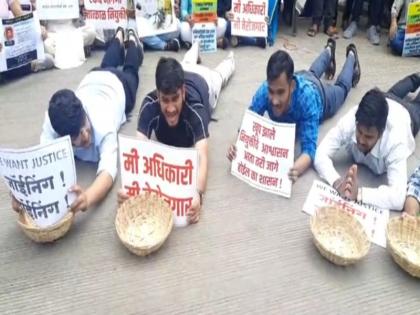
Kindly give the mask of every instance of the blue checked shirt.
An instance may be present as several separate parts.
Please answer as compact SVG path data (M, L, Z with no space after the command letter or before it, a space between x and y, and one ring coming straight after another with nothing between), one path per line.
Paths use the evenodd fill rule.
M296 85L291 98L291 103L288 111L279 117L277 117L273 114L272 105L269 99L268 84L266 80L257 91L252 100L252 103L249 109L262 116L267 112L271 120L284 123L296 123L297 130L301 145L301 153L306 153L314 160L316 151L319 125L323 118L323 105L320 94L317 87L311 82L307 80L300 75L293 75Z
M420 202L420 166L418 167L417 167L413 174L410 177L408 183L407 192L407 196L411 196L415 198Z

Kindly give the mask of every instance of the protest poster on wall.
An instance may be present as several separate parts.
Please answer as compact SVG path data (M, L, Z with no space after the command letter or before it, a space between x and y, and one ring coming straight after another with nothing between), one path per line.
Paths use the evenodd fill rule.
M170 206L173 211L175 226L185 226L188 224L187 217L187 210L192 204L193 197L197 195L198 153L195 149L187 148L177 148L150 141L145 141L125 136L119 135L119 150L122 186L126 193L130 196L135 196L141 193L153 193L164 199Z
M322 182L315 180L303 207L303 211L310 215L314 215L319 208L327 206L334 206L348 212L357 218L362 225L370 241L382 247L386 248L386 229L390 214L389 210L381 209L374 206L345 200L339 196L338 192L332 187Z
M2 19L0 25L0 72L20 67L29 63L33 60L40 59L44 59L44 47L41 35L41 31L40 24L35 11L16 18L6 19Z
M216 27L214 23L195 23L192 29L193 43L199 41L200 52L206 53L215 52L217 51L217 38Z
M87 24L92 25L95 29L99 37L106 42L110 40L114 37L116 28L120 26L126 29L127 25L127 0L85 0L83 14Z
M268 28L266 18L268 15L268 1L264 0L250 0L246 2L241 2L241 0L232 0L232 7L233 19L231 23L232 27L231 31L232 35L238 36L253 37L267 37L268 32Z
M69 212L69 207L75 199L75 194L68 192L69 188L76 183L76 176L73 152L70 137L66 136L55 140L47 144L44 144L24 149L0 149L0 174L3 179L16 200L20 202L23 208L39 227L44 228L53 225L62 219Z
M157 35L177 31L177 21L174 8L174 0L136 0L136 16L137 30L140 37L144 37Z
M38 14L39 19L44 20L52 20L73 19L79 17L79 0L36 0L36 7Z
M416 2L408 4L406 30L404 40L403 52L403 56L420 56L420 2Z
M192 18L195 23L202 23L215 22L217 19L217 0L192 0Z
M290 198L291 194L292 184L288 176L288 173L294 162L295 130L295 124L276 123L249 110L246 110L236 144L236 158L232 161L231 170L232 174L252 186L261 190Z

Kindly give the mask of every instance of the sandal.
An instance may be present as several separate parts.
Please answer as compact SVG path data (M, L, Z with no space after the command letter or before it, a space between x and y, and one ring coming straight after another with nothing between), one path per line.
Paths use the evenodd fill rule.
M325 72L325 77L326 75L327 80L331 80L334 78L336 70L336 62L335 55L336 45L336 41L332 38L328 38L325 48L329 47L330 49L331 54L330 57L330 62Z
M338 39L338 32L337 28L333 26L329 26L324 32L325 34L334 39Z
M319 32L319 28L318 26L314 24L313 26L308 29L307 34L307 35L311 37L315 37L318 32Z
M361 73L361 69L357 51L356 46L352 43L348 45L346 49L346 58L351 50L352 54L353 53L355 60L353 71L352 83L352 87L356 87L360 79Z

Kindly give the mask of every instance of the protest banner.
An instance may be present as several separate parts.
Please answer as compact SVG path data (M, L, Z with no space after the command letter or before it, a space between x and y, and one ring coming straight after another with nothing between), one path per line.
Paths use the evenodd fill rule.
M0 72L9 70L20 67L29 63L33 60L40 59L44 59L44 47L41 35L41 31L40 24L35 11L16 18L6 19L2 19L0 25Z
M192 18L195 24L196 23L202 23L215 22L217 19L217 0L192 0Z
M252 186L261 190L290 198L291 194L292 184L288 176L288 173L294 162L295 124L276 123L249 110L246 110L236 144L237 153L236 158L232 161L231 170L232 174Z
M416 2L408 4L406 30L404 40L403 52L403 56L420 56L420 2Z
M178 22L175 15L174 4L174 0L137 0L136 9L136 16L137 30L140 37L144 37L157 35L176 31Z
M110 40L114 37L116 28L120 26L126 29L127 25L127 0L85 0L83 14L87 24L92 25L95 29L99 37L106 42Z
M79 0L36 0L36 5L38 16L40 20L54 20L73 19L79 17Z
M214 23L195 23L192 29L193 43L199 41L200 52L208 53L217 51L217 36L216 27Z
M142 192L156 194L167 202L173 211L175 226L185 226L188 224L187 217L187 209L191 206L194 196L197 196L198 153L195 149L185 148L176 148L150 141L144 141L129 137L120 135L119 138L119 147L120 163L122 187L129 196L135 196Z
M325 206L334 206L348 212L357 218L362 225L370 241L382 247L386 248L386 229L390 214L389 210L381 209L374 206L345 200L339 196L338 192L332 187L315 179L303 207L304 212L313 216L318 209Z
M267 37L268 31L268 26L266 20L267 15L268 17L268 1L264 0L250 0L246 2L241 2L241 0L232 0L232 7L233 19L231 23L232 27L231 31L232 35L236 36L255 37Z
M36 146L24 149L0 149L0 174L3 179L16 200L20 202L23 208L39 227L44 228L53 225L62 219L69 212L69 207L75 199L75 194L68 192L69 188L76 183L76 176L73 152L70 137L66 136L55 140L49 143Z

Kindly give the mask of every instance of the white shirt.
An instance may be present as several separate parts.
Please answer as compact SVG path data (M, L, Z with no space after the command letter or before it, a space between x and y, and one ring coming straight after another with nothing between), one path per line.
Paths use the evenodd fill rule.
M316 153L314 165L320 176L332 185L340 176L334 167L331 159L340 148L344 148L352 156L356 163L364 164L372 170L377 175L387 173L388 185L382 185L377 188L362 187L362 201L385 209L402 210L405 198L405 194L407 182L407 158L414 152L415 144L411 129L411 120L408 111L401 105L393 100L386 98L389 108L385 130L380 138L368 154L362 153L357 147L355 114L357 110L357 106L349 111L338 123L334 128L330 130L319 146Z
M91 124L92 130L91 146L87 148L74 148L74 153L76 157L84 161L99 162L97 174L105 170L114 180L117 173L117 151L118 147L117 136L118 131L122 124L126 121L125 110L125 93L121 82L113 73L106 71L92 71L86 75L80 84L75 93L82 103L84 109ZM59 137L59 135L53 130L47 110L45 117L40 142L44 143Z

